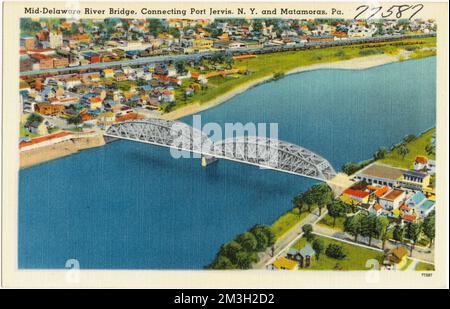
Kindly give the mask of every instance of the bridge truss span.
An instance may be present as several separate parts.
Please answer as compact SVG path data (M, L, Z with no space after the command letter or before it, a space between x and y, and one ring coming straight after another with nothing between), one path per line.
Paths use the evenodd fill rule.
M256 136L245 136L235 137L215 142L211 141L209 137L200 130L181 122L158 119L144 119L127 121L110 125L103 134L106 136L146 143L197 153L203 156L220 158L258 166L266 169L270 169L324 181L329 181L337 174L331 165L326 159L303 147L280 140Z

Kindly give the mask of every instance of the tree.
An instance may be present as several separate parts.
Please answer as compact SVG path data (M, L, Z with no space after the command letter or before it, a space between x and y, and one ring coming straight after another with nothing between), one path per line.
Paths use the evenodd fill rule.
M425 150L429 156L435 155L436 151L436 146L433 144L428 144L425 148Z
M67 123L70 124L75 124L73 125L77 126L84 122L83 121L80 115L80 114L73 116L71 116L71 117L67 119Z
M348 217L345 223L345 231L349 233L351 235L355 237L355 241L356 243L357 239L361 232L362 226L362 222L367 215L368 214L364 213L361 212L349 218Z
M417 223L411 222L409 223L408 224L406 230L406 238L407 238L412 241L412 246L410 246L410 256L412 256L412 252L418 239L419 239L421 232L421 225Z
M429 246L430 247L431 247L435 237L435 211L432 211L424 220L423 225L422 223L422 228L425 235L429 240L430 241Z
M346 207L344 203L339 201L333 201L332 203L327 206L328 212L328 213L333 219L333 227L335 227L336 218L344 216L346 213Z
M175 63L175 67L178 74L186 72L186 65L184 61L180 60Z
M231 262L226 256L218 255L216 258L213 262L208 268L215 269L236 269L236 265Z
M224 61L227 65L228 69L231 69L234 62L234 61L233 57L229 56L226 56Z
M41 123L45 120L44 119L40 114L36 113L33 113L28 116L28 117L25 125L28 126L32 123L36 121L40 123Z
M237 264L237 255L238 253L243 251L242 247L239 243L234 240L231 241L223 245L219 252L219 255L227 257L233 264Z
M250 231L255 237L257 241L257 245L256 250L258 251L262 251L271 246L275 243L275 236L270 227L263 225L256 225L250 229Z
M302 231L303 233L306 238L306 239L311 240L312 236L312 234L313 228L311 224L306 224L302 226Z
M386 148L385 147L381 147L375 152L374 157L375 160L379 160L384 159L387 154L388 153Z
M360 169L360 165L357 163L351 162L347 162L349 163L344 164L342 168L342 170L345 174L350 175L354 174L356 172Z
M313 186L308 190L303 198L306 203L310 205L317 205L319 209L319 216L321 215L321 211L323 207L332 202L333 198L333 194L331 188L325 183L321 183Z
M256 253L252 252L249 252L241 251L236 254L236 264L239 269L248 269L251 267L252 263L256 263L258 261L258 257Z
M410 134L406 136L405 136L403 140L405 142L403 143L408 143L416 139L416 136L414 134Z
M324 251L325 247L324 241L318 238L313 241L312 246L316 254L318 260L319 260L320 254Z
M379 237L382 241L382 250L386 249L385 248L385 243L387 239L388 241L389 235L389 219L385 216L379 216L378 218L377 216L376 229L378 232Z
M245 232L241 234L236 238L236 242L237 242L241 245L244 250L248 252L252 252L256 250L258 243L255 236L251 233L249 232Z
M361 221L361 227L360 234L364 237L368 237L369 239L368 244L370 247L372 238L375 234L375 230L376 216L374 215L369 215L364 217L363 217Z
M397 241L401 243L403 242L405 233L404 228L399 224L397 224L394 228L393 234L393 238Z
M408 148L405 144L401 144L398 148L397 151L400 156L402 156L402 158L403 160L408 153L409 153L409 149Z
M311 204L308 204L306 201L306 192L303 192L301 193L295 197L294 196L293 202L294 206L298 208L301 214L305 209L309 212L311 211Z
M329 244L325 252L325 254L329 257L340 260L345 258L346 256L346 254L345 254L342 246L334 244Z

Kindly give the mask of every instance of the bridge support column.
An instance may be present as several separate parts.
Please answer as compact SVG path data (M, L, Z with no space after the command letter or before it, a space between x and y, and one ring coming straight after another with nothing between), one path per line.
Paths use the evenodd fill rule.
M212 156L202 155L201 159L201 163L202 167L205 167L209 165L218 161L218 159L217 158Z

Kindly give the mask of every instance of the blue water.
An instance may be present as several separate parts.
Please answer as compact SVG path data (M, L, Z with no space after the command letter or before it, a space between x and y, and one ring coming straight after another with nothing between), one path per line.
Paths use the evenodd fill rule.
M257 223L269 224L290 207L293 196L311 186L316 181L308 179L222 160L217 164L202 169L198 159L173 159L165 148L126 141L120 141L20 171L19 206L19 268L63 268L67 259L78 259L81 268L98 269L201 269L210 262L222 244ZM388 147L410 133L416 134L435 125L435 82L436 62L435 57L386 65L364 71L322 70L292 75L254 88L215 108L202 112L202 122L243 122L279 123L279 138L308 148L327 158L338 171L344 162L366 160L381 146ZM188 117L182 120L190 123L192 118Z

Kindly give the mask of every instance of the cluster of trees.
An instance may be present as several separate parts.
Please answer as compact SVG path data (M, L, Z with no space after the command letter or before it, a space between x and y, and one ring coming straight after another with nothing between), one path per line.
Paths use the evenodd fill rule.
M339 245L335 244L329 244L325 252L325 253L328 257L341 260L345 258L346 257L346 253L344 251L343 247Z
M345 231L351 235L355 237L355 243L359 236L367 237L369 246L370 246L373 238L382 240L382 249L384 249L386 240L389 238L388 227L389 229L389 219L385 216L378 216L362 211L351 217L347 218L344 224Z
M333 193L330 187L325 183L321 183L313 186L306 191L301 193L293 199L293 204L299 211L301 213L307 210L309 212L316 207L319 209L319 216L321 213L322 209L333 201Z
M371 159L363 161L359 163L349 162L343 165L342 171L348 175L351 175L355 173L366 166L375 161L384 159L388 153L388 150L384 147L380 147L373 155ZM405 137L400 144L391 146L391 151L396 149L398 154L402 156L403 159L409 152L407 145L409 143L417 138L415 135L411 134Z
M269 247L273 246L275 242L275 236L270 227L262 225L256 225L250 229L250 230L239 235L233 240L223 245L213 262L206 267L210 269L247 269L251 268L252 264L259 261L258 252L263 252Z
M234 60L232 56L224 54L225 53L214 53L210 58L211 62L214 64L218 63L222 63L227 65L230 70L234 62Z
M400 243L404 243L411 242L412 244L410 247L410 254L412 254L412 251L422 235L424 235L428 238L429 242L429 246L431 247L435 238L435 211L432 211L423 221L419 223L413 222L408 223L404 226L398 224L394 227L393 234L393 238Z
M344 259L346 256L342 246L335 244L329 244L325 249L325 244L323 240L314 236L313 231L313 226L309 224L305 224L307 225L302 226L302 231L306 240L310 243L312 247L315 252L317 260L320 260L320 255L324 252L329 257L336 259Z
M425 147L425 149L426 153L431 156L435 155L436 153L436 148L435 144L431 143L429 144Z
M382 249L384 250L385 246L385 242L389 239L390 235L389 229L390 221L386 216L377 216L369 214L366 212L360 212L353 216L346 219L344 226L346 232L355 237L355 243L359 236L367 237L369 246L370 246L373 238L380 239L382 242ZM425 235L429 241L429 246L431 247L435 237L435 212L433 211L421 222L408 222L407 224L403 225L399 223L395 225L391 236L397 241L404 244L411 243L410 249L411 253L417 243L420 239L422 235Z
M45 120L44 119L40 114L36 113L31 113L28 117L26 122L25 125L27 127L31 125L31 123L36 122L41 123Z

